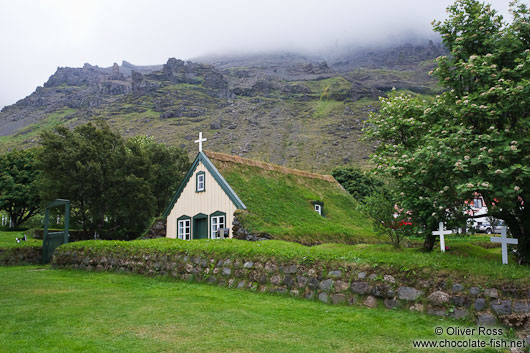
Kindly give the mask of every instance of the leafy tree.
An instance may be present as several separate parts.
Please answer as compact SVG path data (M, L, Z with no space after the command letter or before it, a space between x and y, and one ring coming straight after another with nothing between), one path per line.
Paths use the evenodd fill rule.
M431 249L434 242L430 232L439 221L462 218L464 200L472 198L477 192L483 196L488 207L489 215L504 219L515 237L519 238L519 252L526 261L530 260L530 209L523 204L530 199L530 12L526 6L517 2L512 3L511 8L514 20L507 24L491 7L474 0L460 0L448 8L449 18L443 22L434 22L434 29L440 33L451 55L437 58L438 66L433 72L447 90L432 100L394 93L387 99L383 99L381 112L371 116L370 124L366 130L368 137L381 142L373 158L379 171L395 177L402 192L402 205L412 212L412 217L426 225L426 247Z
M144 172L143 176L147 181L156 200L156 214L159 215L164 211L170 201L173 194L191 166L187 154L182 149L174 147L168 147L163 144L156 143L152 137L144 137L138 136L127 140L127 146L134 154L138 158L143 158L143 163L134 162L135 166L143 165L148 167Z
M40 201L39 192L36 184L36 180L39 174L39 170L35 166L35 149L28 149L26 150L16 150L0 155L0 210L6 211L12 219L13 225L16 228L37 213L40 209Z
M39 165L43 172L39 181L44 201L59 198L71 199L73 218L89 233L97 232L102 238L114 238L129 239L142 233L151 218L158 214L159 197L161 200L169 198L158 184L157 176L161 174L158 170L164 163L162 156L152 163L149 157L161 155L171 159L178 154L180 163L169 160L165 161L173 176L173 182L179 182L182 174L182 168L187 166L184 153L164 151L164 147L153 142L145 143L140 139L126 141L101 120L96 123L78 126L73 131L61 126L54 131L42 133L42 150L38 157ZM180 169L170 169L176 165Z
M409 217L404 210L398 207L398 198L389 193L384 194L380 193L374 193L364 199L362 209L372 220L375 231L379 233L387 236L395 247L400 247L401 242L407 233L406 229Z
M352 166L342 167L335 168L332 172L333 177L357 200L361 202L367 197L377 192L385 192L384 187L384 183L380 180L356 167Z

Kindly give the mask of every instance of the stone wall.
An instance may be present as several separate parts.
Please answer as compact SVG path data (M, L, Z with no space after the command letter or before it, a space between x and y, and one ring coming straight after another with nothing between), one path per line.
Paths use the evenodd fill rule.
M142 237L144 239L150 239L164 237L166 236L166 225L167 219L165 218L160 218L154 220L150 227L147 231Z
M111 251L93 251L89 249L71 249L57 248L52 263L55 268L67 268L91 271L109 271L169 276L180 280L204 282L232 288L247 289L254 291L276 293L320 301L328 304L349 305L360 305L368 307L383 306L390 309L401 309L422 312L433 315L472 320L481 325L492 325L501 324L515 328L522 334L530 334L530 289L507 287L503 288L481 287L466 282L456 283L442 279L418 280L409 274L399 273L386 273L381 270L364 265L354 264L332 267L325 263L311 264L301 264L270 259L234 258L211 255L194 256L186 253L169 254L134 254Z
M0 265L11 265L34 264L38 264L41 262L42 254L42 248L35 246L21 246L19 247L14 247L0 248Z
M272 239L272 237L269 233L257 232L251 232L244 228L243 223L241 219L241 212L247 212L245 211L237 210L234 213L234 219L232 223L232 230L233 238L243 240L252 241L256 241Z

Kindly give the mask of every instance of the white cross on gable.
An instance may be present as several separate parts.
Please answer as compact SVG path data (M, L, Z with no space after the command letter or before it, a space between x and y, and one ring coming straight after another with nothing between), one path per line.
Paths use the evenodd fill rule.
M439 235L440 239L440 244L441 252L445 252L445 242L444 235L447 234L452 234L452 231L450 230L445 230L444 232L444 226L443 222L439 222L439 230L437 231L433 231L432 234L435 235Z
M202 142L207 141L207 139L202 137L202 132L199 132L199 139L194 141L195 143L199 143L199 152L202 152Z
M502 263L504 264L508 264L508 257L507 244L518 244L518 239L512 238L507 238L506 229L504 225L501 230L501 237L490 237L490 241L493 242L497 243L501 243L502 251Z

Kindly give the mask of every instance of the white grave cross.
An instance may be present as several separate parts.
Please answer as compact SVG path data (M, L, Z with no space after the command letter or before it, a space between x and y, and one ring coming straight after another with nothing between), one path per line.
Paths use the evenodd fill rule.
M501 230L501 237L490 237L490 241L493 242L497 243L501 243L502 251L502 264L508 264L508 257L507 244L518 244L518 240L514 238L507 238L506 233L506 228L504 225Z
M199 139L194 141L195 143L199 143L199 152L202 152L202 142L207 141L207 139L202 137L202 132L199 132Z
M447 234L452 234L452 231L450 230L445 230L444 232L444 226L443 222L439 222L439 230L437 231L433 231L432 234L435 235L439 235L440 239L440 244L441 252L445 252L445 242L444 235Z

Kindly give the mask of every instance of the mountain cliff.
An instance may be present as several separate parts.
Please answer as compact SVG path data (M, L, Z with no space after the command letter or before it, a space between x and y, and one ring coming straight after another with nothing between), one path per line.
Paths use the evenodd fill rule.
M124 135L129 136L140 134L151 135L158 141L188 149L192 155L196 149L192 142L201 130L208 139L208 149L262 160L286 166L324 172L337 165L363 162L373 147L360 141L361 129L369 113L378 110L378 98L393 88L410 91L419 94L433 94L439 90L435 80L426 74L434 65L434 58L444 53L443 47L430 42L423 46L404 45L396 48L355 50L330 57L307 56L289 53L197 58L190 62L171 58L164 65L136 66L125 61L107 68L86 64L81 68L58 68L45 84L27 97L10 106L4 107L0 113L0 150L37 144L40 131L62 124L73 126L98 118L104 119Z

